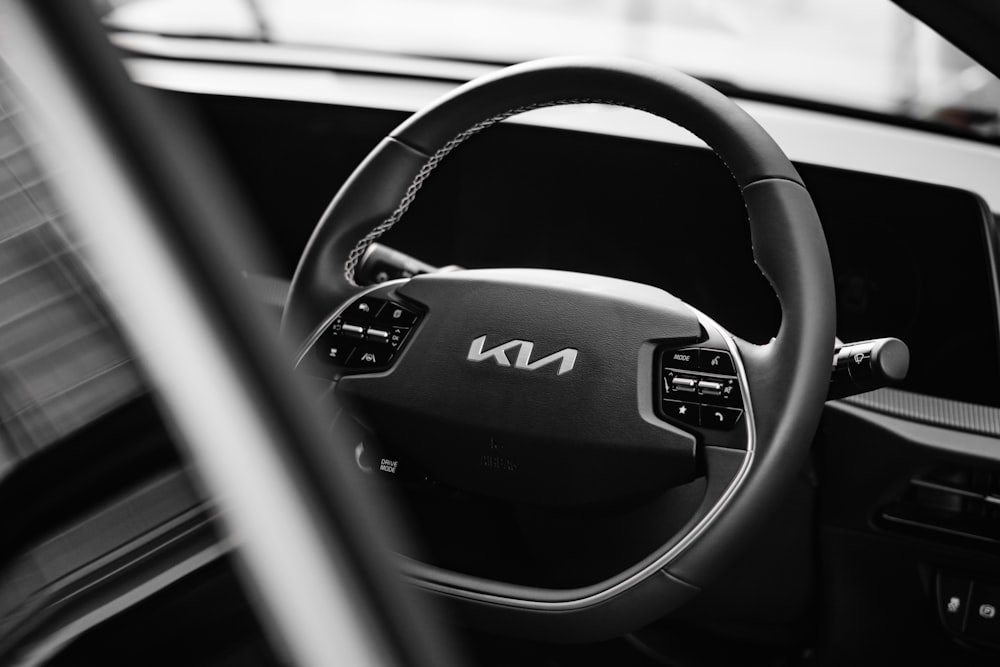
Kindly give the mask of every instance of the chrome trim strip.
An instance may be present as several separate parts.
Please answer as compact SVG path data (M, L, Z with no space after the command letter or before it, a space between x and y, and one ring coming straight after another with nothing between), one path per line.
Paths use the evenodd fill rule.
M744 398L745 419L744 426L747 430L747 450L743 462L734 479L719 500L693 529L665 553L636 573L596 593L582 597L556 601L511 598L453 586L425 577L413 571L413 561L401 557L401 568L409 581L422 589L461 598L513 607L545 611L564 611L579 610L599 604L628 590L657 574L679 556L713 524L716 518L729 504L735 494L744 482L754 461L756 445L756 431L753 406L742 358L732 336L709 316L690 306L703 326L713 328L724 339L736 366L738 379Z

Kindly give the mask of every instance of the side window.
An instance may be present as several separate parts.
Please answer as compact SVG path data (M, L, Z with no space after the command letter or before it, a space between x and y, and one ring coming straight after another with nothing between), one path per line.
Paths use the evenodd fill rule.
M79 250L85 244L66 223L66 213L53 193L47 172L34 155L36 143L28 117L11 87L10 75L0 62L0 475L37 451L65 437L144 391L130 355L113 323L101 293Z

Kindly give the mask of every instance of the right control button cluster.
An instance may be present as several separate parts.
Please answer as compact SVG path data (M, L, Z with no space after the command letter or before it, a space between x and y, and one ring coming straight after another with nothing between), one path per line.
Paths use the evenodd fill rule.
M709 348L692 347L680 349L664 349L660 356L659 371L659 416L689 425L722 430L729 430L735 427L743 415L743 403L732 358L727 351Z
M1000 584L942 570L938 573L937 586L937 599L939 614L944 625L952 632L966 640L1000 647Z

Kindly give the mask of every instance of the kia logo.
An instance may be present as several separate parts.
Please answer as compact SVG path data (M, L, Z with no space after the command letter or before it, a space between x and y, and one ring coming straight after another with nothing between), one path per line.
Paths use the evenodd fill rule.
M523 340L513 340L487 350L483 350L487 336L483 335L473 340L467 356L467 361L478 362L493 358L500 367L512 367L507 351L517 348L518 352L513 367L521 370L534 371L559 360L557 375L561 375L567 373L573 369L576 361L578 350L574 348L566 348L534 361L530 361L534 346L534 342Z

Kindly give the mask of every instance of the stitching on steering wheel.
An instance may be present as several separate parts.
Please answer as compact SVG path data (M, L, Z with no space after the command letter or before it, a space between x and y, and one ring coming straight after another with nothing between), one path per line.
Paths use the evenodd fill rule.
M664 117L645 108L612 100L591 98L570 98L530 104L510 109L483 120L456 135L432 155L427 160L412 180L400 202L392 214L366 234L349 253L344 265L344 275L350 286L359 287L354 279L357 267L369 246L397 223L411 206L423 184L437 166L457 147L483 130L511 117L529 111L557 106L580 104L600 104L633 109L654 115L660 118ZM739 182L735 174L727 161L714 148L709 147L723 163L735 181ZM687 129L684 125L671 120L680 127Z
M510 117L533 110L555 106L579 104L603 104L631 108L649 113L653 113L641 107L621 103L609 100L585 98L573 98L531 104L518 107L500 113L479 122L456 135L428 158L415 176L397 207L392 214L366 234L350 252L344 266L344 275L349 285L358 286L354 279L356 269L363 255L370 245L399 221L411 206L423 184L437 166L457 147L476 134Z

